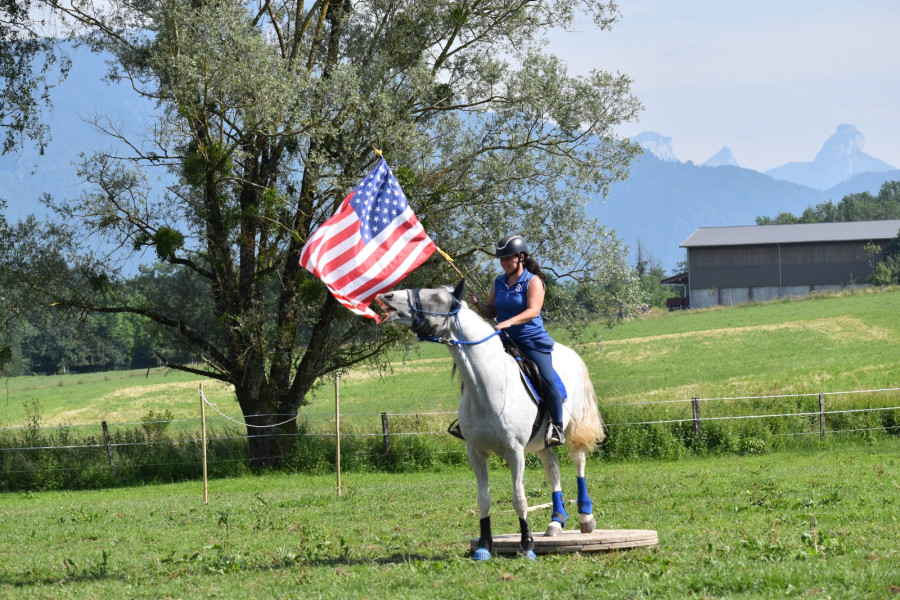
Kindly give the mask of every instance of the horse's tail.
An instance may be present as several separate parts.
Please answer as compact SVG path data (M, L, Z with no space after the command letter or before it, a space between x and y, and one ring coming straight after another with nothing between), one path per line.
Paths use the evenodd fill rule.
M600 414L595 390L586 367L582 362L584 385L584 393L581 420L574 420L573 432L566 431L567 441L574 450L593 451L597 444L601 443L606 438L602 418Z

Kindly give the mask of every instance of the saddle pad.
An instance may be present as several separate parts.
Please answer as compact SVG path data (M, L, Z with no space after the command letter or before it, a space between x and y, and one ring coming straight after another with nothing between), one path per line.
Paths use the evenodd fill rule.
M520 363L520 372L522 379L534 402L539 405L541 404L542 400L530 378L522 367L522 358L516 358L517 362ZM555 369L554 370L554 376L555 382L560 392L563 403L567 400L567 391L563 382Z

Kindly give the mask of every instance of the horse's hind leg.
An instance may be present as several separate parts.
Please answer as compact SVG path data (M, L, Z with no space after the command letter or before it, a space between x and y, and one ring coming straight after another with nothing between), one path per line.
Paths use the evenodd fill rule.
M473 560L490 560L492 550L492 536L490 518L491 501L489 492L488 471L488 455L472 449L470 445L466 447L470 464L476 476L477 490L477 498L480 516L480 535L476 550L473 554Z
M577 501L579 516L579 525L581 533L589 533L593 532L596 526L596 522L592 512L592 503L588 495L585 477L586 453L582 450L572 450L571 457L576 470L577 480Z
M506 458L511 470L513 487L513 506L518 515L521 534L521 555L531 559L535 559L533 538L527 518L527 498L525 492L525 459L523 449L511 450L507 453Z
M568 517L564 507L563 495L561 486L559 466L557 456L548 448L544 448L536 452L542 462L545 475L551 486L553 512L550 523L545 533L546 536L554 537L558 535L566 525Z

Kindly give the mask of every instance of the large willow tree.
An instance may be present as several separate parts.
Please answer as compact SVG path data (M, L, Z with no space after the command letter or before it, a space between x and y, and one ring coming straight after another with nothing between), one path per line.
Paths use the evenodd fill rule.
M136 313L166 330L182 351L188 347L201 365L179 362L160 350L169 367L208 375L231 385L252 431L251 454L257 466L278 459L277 424L296 412L318 378L377 357L396 335L346 311L297 263L302 244L375 162L373 146L383 150L424 226L439 245L476 273L494 239L513 231L526 235L544 264L603 295L603 317L626 317L639 294L633 273L624 263L622 246L610 231L585 217L583 206L590 195L605 194L611 182L624 177L636 147L616 135L614 127L635 117L640 107L626 76L597 71L586 77L569 76L564 64L544 51L548 30L573 26L577 11L591 16L600 31L609 28L618 15L614 3L591 0L314 0L106 0L33 1L47 8L82 41L112 57L109 77L130 82L135 92L158 102L159 118L142 139L129 139L113 125L103 125L127 152L94 153L80 167L86 185L81 197L53 199L66 226L53 240L35 223L16 231L15 270L52 304L81 310ZM126 254L166 263L180 293L160 294L145 270L146 292L122 294L119 260ZM406 284L449 283L452 275L436 257L406 280ZM69 270L41 268L42 258L61 255L63 238ZM150 185L153 168L169 173L163 194Z

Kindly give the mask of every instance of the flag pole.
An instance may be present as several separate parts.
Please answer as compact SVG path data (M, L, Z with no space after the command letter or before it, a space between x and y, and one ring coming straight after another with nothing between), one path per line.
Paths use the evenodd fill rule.
M435 245L436 251L441 254L441 256L445 258L449 264L461 277L465 278L465 275L461 271L454 263L454 259L447 253L439 247Z
M467 278L458 267L454 263L454 259L447 253L435 244L436 251L441 254L441 255L448 263L462 278ZM379 158L383 158L383 151L377 147L373 143L372 147L374 152Z
M445 258L453 269L464 279L473 279L471 278L467 278L454 263L454 259L450 255L444 251L439 247L435 245L436 251L441 254L441 256ZM475 280L475 284L481 287L479 282Z

